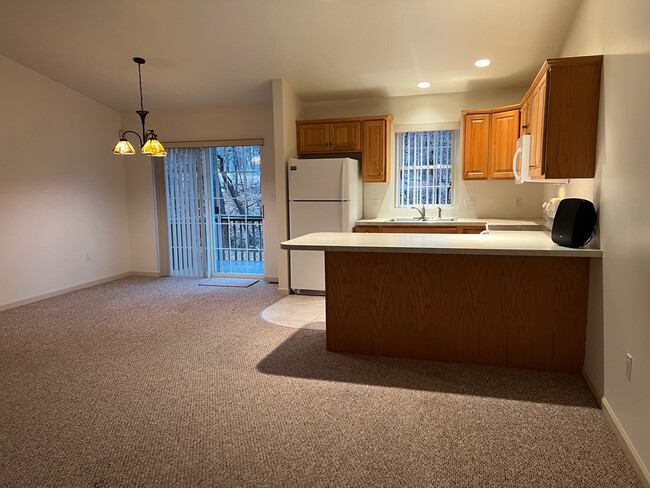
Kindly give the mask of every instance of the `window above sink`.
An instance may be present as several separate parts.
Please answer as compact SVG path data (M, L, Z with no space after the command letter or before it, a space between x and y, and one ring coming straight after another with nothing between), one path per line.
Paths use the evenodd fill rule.
M397 126L395 130L396 156L396 169L395 208L401 208L415 206L426 206L451 207L453 203L453 180L456 140L458 136L457 124L437 124L431 127Z

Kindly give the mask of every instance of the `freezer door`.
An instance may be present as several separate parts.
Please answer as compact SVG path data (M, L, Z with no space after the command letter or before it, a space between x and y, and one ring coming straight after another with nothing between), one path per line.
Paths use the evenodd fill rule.
M351 232L353 223L350 222L350 202L310 201L301 201L297 202L289 201L290 238L295 238L307 234L315 232Z
M289 159L289 201L313 200L338 201L350 199L350 168L354 166L358 167L359 163L355 160L345 158L341 159Z
M352 215L350 202L329 202L323 201L315 202L289 202L290 218L290 238L295 238L307 234L317 232L351 232L354 221L351 216ZM315 291L322 293L325 289L324 252L319 251L290 251L291 280L290 285L292 290L300 290L307 293Z
M291 276L290 285L291 289L295 290L308 294L321 294L325 289L324 256L324 252L320 251L290 251ZM322 292L320 293L311 293L313 292Z

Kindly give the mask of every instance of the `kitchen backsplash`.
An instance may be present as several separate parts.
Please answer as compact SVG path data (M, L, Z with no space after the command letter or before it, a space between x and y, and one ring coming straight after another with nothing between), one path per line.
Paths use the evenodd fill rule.
M466 218L542 218L543 185L526 184L522 185L515 185L513 181L467 181L456 182L454 204L451 208L443 206L443 216ZM393 182L381 184L373 183L364 185L364 218L375 218L399 216L410 216L414 215L415 210L408 208L395 208L395 190Z

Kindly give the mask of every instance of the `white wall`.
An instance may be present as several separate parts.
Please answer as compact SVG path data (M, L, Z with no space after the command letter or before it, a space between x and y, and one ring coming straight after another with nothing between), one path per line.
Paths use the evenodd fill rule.
M128 225L123 162L111 154L120 123L119 113L100 104L0 55L0 105L2 112L0 119L0 262L0 307L127 272L130 268ZM86 261L86 253L90 253L90 261Z
M275 250L277 238L275 183L275 159L273 129L273 113L271 104L252 105L185 109L161 111L153 109L147 119L147 128L155 130L162 141L196 141L255 138L264 138L264 145L261 150L262 196L265 212L264 238L265 254L265 277L276 280L278 265L278 254ZM155 216L152 169L150 158L137 155L124 157L126 166L129 225L131 232L131 250L133 271L153 274L158 271L156 225ZM139 117L133 112L122 113L122 129L140 130Z
M582 3L562 52L562 56L605 54L598 142L597 170L593 195L599 210L600 243L604 253L602 265L592 266L589 326L585 369L624 429L646 470L650 467L650 296L650 193L647 188L650 181L650 140L647 116L650 105L650 31L648 27L650 4L647 0L622 0L615 2L604 0L590 0ZM572 183L561 189L568 196L588 194L588 182ZM625 353L633 356L632 382L625 380Z
M297 143L295 122L302 108L303 103L284 79L274 79L272 83L273 97L273 112L275 135L275 162L277 205L277 239L276 249L278 253L278 291L283 294L289 293L289 271L288 252L280 249L279 244L288 238L287 167L288 159L297 157Z
M466 109L485 109L519 103L525 93L527 86L515 89L497 90L489 91L356 100L348 100L336 102L317 102L305 103L300 114L301 119L331 118L389 114L393 116L393 125L433 124L454 122L460 124L461 118L460 111ZM454 208L445 210L443 215L450 216L488 218L524 218L529 217L540 218L543 188L539 185L515 185L513 181L472 181L464 182L461 177L462 129L458 143L458 165L455 173L456 191ZM364 218L399 216L414 216L414 209L395 208L395 175L394 154L391 154L391 181L387 183L372 183L364 185ZM465 198L476 198L476 208L472 209L465 208ZM522 197L522 208L514 208L515 197Z

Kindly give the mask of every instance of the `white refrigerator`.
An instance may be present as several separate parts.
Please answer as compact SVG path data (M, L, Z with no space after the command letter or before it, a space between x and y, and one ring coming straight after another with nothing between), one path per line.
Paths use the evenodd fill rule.
M360 163L356 160L348 158L334 159L290 159L288 166L289 210L289 229L290 239L314 232L352 232L355 222L361 218L363 205ZM323 294L325 290L324 255L323 251L290 251L290 287L295 293L310 294Z

